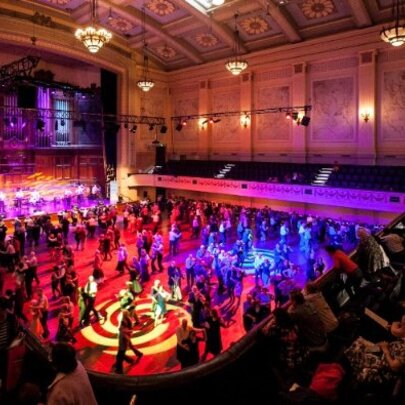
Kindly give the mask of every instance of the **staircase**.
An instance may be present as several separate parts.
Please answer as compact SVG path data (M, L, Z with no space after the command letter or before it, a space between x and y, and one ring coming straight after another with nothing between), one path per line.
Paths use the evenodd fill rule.
M223 168L220 169L218 173L213 176L216 178L225 178L231 171L235 165L236 164L226 163Z
M311 184L315 186L325 186L330 176L333 171L333 168L329 167L325 168L323 168L319 169L318 173L316 174L314 179Z

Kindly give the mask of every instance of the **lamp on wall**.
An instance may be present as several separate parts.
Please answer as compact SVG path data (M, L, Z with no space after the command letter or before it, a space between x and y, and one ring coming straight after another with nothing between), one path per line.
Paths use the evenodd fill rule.
M250 117L246 112L241 118L241 123L244 128L247 128L249 126L250 122Z
M404 0L392 0L392 12L394 19L394 24L387 27L383 27L380 33L380 36L382 40L396 47L401 46L405 41L405 11L404 13L405 4Z
M226 69L234 75L238 75L248 67L248 64L246 60L241 59L239 54L240 52L240 44L239 31L237 27L237 20L238 14L235 14L234 17L235 24L234 37L234 44L233 49L234 53L233 57L228 60L225 64Z
M82 42L85 47L92 53L97 53L101 49L104 44L109 42L112 38L112 34L107 30L103 28L96 28L97 17L96 11L97 7L96 0L91 0L92 25L87 27L83 29L77 29L75 33L75 37Z
M371 116L371 113L368 111L364 111L363 113L362 111L360 115L364 122L366 123L370 120Z

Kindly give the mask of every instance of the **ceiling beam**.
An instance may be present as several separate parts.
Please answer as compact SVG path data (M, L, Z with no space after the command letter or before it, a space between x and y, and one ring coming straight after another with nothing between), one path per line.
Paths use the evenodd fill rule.
M367 10L363 0L348 0L348 2L352 10L353 14L357 27L363 27L372 25L372 21L369 13Z
M292 25L278 5L274 4L272 0L259 0L259 2L265 9L270 16L274 19L290 42L300 42L302 39L297 30Z
M235 47L234 46L234 35L232 31L226 26L216 21L204 10L199 11L191 5L186 1L182 0L171 0L179 7L185 10L211 30L226 44L231 48ZM242 52L247 52L246 47L241 43L239 47Z
M153 34L162 39L166 43L195 63L203 63L204 61L195 49L183 40L175 38L168 34L158 22L146 15L145 18L145 27L148 32ZM131 6L122 7L107 0L100 0L99 4L107 8L111 8L117 12L122 16L127 18L138 25L142 25L142 12Z

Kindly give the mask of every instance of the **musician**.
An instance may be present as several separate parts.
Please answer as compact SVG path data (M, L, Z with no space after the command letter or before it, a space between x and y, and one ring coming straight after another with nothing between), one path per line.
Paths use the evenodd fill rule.
M98 184L94 184L92 188L91 192L94 198L101 198L101 188Z
M40 193L37 191L32 191L29 199L29 203L32 204L38 204L36 203L40 202Z
M24 195L23 191L19 188L18 188L16 193L15 195L15 199L17 208L21 208L22 206L22 201L24 197Z
M5 206L6 196L4 192L0 191L0 212L4 212L5 210Z
M83 185L82 184L78 184L76 188L75 193L77 198L77 202L80 203L82 202L84 194L85 189Z
M168 284L172 294L171 296L173 300L177 301L181 301L182 299L181 284L181 280L183 277L182 273L179 267L177 266L176 265L175 261L171 261L170 265L168 268Z
M64 192L64 199L66 208L69 208L71 205L72 191L70 189L66 189Z
M154 321L154 327L161 323L161 318L163 318L167 312L166 303L170 296L170 294L165 291L159 280L155 280L151 291L152 305L152 309Z

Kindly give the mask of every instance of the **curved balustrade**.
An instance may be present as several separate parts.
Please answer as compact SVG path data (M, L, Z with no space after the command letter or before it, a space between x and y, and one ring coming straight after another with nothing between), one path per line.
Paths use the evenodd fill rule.
M217 179L197 177L140 174L139 174L129 176L127 184L129 188L144 187L156 187L179 190L183 190L231 195L246 197L263 198L274 200L319 204L343 207L385 211L399 213L405 210L405 193L350 189L277 183L267 183Z

